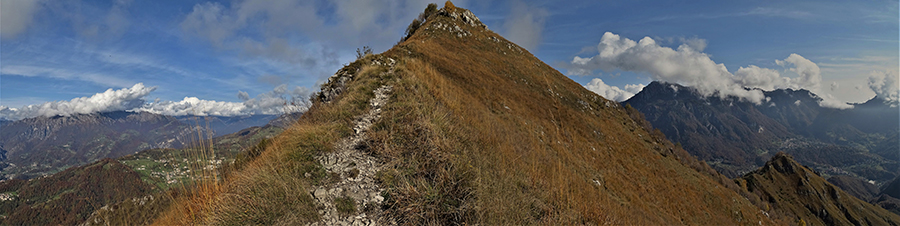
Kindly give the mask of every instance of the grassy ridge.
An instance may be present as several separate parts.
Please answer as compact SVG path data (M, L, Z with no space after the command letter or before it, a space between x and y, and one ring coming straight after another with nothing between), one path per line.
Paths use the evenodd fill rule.
M624 108L589 91L537 59L526 51L490 31L467 25L446 15L463 10L446 6L443 11L433 14L407 39L383 54L366 57L343 68L354 73L345 91L330 103L317 102L295 125L274 139L261 154L223 183L219 190L202 191L188 199L181 200L156 224L260 224L289 225L319 220L319 216L308 192L310 186L331 181L313 157L330 151L336 141L349 135L352 119L365 111L373 90L384 84L394 85L391 98L383 109L381 120L371 128L365 149L386 164L376 177L385 190L385 208L400 224L417 225L478 224L542 224L561 225L584 224L700 224L753 225L772 222L749 201L716 181L715 173L701 173L689 166L690 157L658 135L645 129L646 122ZM393 71L383 64L388 57L398 61Z

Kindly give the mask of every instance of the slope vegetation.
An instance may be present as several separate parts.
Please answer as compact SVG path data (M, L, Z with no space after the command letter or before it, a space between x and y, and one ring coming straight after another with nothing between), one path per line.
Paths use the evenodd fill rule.
M594 94L542 62L520 47L489 30L468 10L454 7L449 2L441 10L427 10L418 26L411 26L408 38L382 54L365 56L338 71L323 88L313 105L296 124L274 139L260 155L237 169L232 176L195 196L179 200L156 224L262 224L283 225L336 222L326 212L333 204L343 216L387 216L381 224L428 225L484 224L489 225L549 224L554 225L592 224L691 224L746 225L773 224L758 207L721 182L721 175L696 170L709 169L670 143L658 132L649 131L640 114ZM329 197L345 195L326 205L319 204L316 189L361 179L355 163L348 163L343 170L323 165L319 159L341 148L342 141L353 136L363 139L352 148L374 157L380 166L374 177L383 199L354 198L353 193L329 191ZM376 106L381 115L370 127L360 130L357 123ZM380 87L392 87L385 104L377 106L370 104Z

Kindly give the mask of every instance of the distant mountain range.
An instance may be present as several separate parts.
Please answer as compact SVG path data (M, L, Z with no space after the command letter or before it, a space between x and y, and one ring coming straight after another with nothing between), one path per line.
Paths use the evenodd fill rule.
M898 160L897 137L900 132L900 110L878 99L859 104L854 104L854 108L844 110L820 107L818 103L821 99L807 90L782 89L764 92L767 101L759 105L733 98L705 97L692 88L675 84L652 82L636 95L622 104L631 106L644 114L647 120L674 142L678 142L688 151L730 177L737 177L764 164L776 152L783 151L793 155L799 162L827 175L848 175L867 180L873 180L881 184L888 182L898 175Z
M212 144L214 154L201 165L195 165L198 148L168 149L149 149L115 159L105 158L82 166L72 167L57 173L28 180L15 179L0 181L0 225L75 225L81 223L93 223L100 225L115 219L128 225L150 224L160 208L165 208L184 189L183 185L190 185L204 173L192 172L203 168L207 173L220 171L223 166L231 166L238 155L254 148L261 140L270 138L284 131L281 127L266 125L262 127L255 126L214 138ZM110 214L111 210L126 216ZM94 219L86 222L89 217Z
M185 116L173 117L144 112L132 112L118 111L114 112L31 118L15 121L4 121L0 123L0 178L29 178L59 171L69 167L86 164L105 158L114 158L135 153L141 150L163 148L179 148L189 145L193 141L219 134L230 134L249 127L266 125L270 121L279 118L274 115L263 115L230 117L212 116L203 117Z

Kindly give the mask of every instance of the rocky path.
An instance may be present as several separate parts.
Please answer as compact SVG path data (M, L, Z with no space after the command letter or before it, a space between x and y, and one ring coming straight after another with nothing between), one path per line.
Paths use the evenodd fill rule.
M374 157L358 149L366 139L366 133L371 125L380 118L381 108L388 99L392 86L385 85L374 91L375 97L369 101L370 108L368 112L357 118L353 127L354 133L349 137L342 139L334 145L336 150L316 158L324 167L329 175L339 175L339 182L314 187L311 192L318 205L324 208L319 211L322 217L321 221L309 225L395 225L396 223L384 216L380 207L384 198L380 195L383 189L379 188L375 181L375 174L382 166Z

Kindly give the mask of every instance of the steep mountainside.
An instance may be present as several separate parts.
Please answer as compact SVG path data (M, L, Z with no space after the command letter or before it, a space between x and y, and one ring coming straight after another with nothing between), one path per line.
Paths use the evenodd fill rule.
M599 224L643 224L746 225L773 224L760 209L726 185L715 182L722 177L693 169L708 169L655 132L647 130L640 115L591 92L487 28L468 10L457 8L448 2L443 9L427 8L421 20L413 23L406 39L382 54L365 56L338 71L322 89L309 111L293 126L274 139L266 150L227 179L191 199L180 200L156 224L248 224L293 225L305 223L324 224L375 222L383 224L421 225L426 224L454 225L467 224L502 225L542 224L553 225Z
M673 84L654 82L623 104L632 106L644 114L648 120L674 142L681 143L685 149L712 165L721 172L731 177L736 177L761 165L776 152L783 151L795 156L798 161L828 175L849 175L864 180L874 180L880 185L898 176L897 135L900 131L900 110L875 99L848 110L824 108L818 105L820 98L805 90L784 89L764 92L768 100L760 105L732 98L703 97L692 88Z
M860 180L860 179L844 175L837 175L827 179L828 182L833 184L846 192L851 195L865 201L869 201L875 198L880 193L877 187L874 185L865 181Z
M177 148L191 141L191 127L172 117L143 112L137 113L120 111L115 112L32 118L20 120L6 124L0 132L0 148L6 151L5 158L1 163L7 165L0 173L3 178L29 178L59 171L66 168L89 163L105 158L113 158L152 148Z
M798 222L803 222L810 225L900 225L900 216L852 196L825 180L812 170L801 165L788 155L783 153L778 153L761 168L737 180L740 185L749 191L757 194L762 199L770 203L771 208L791 214L799 218Z

